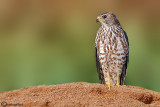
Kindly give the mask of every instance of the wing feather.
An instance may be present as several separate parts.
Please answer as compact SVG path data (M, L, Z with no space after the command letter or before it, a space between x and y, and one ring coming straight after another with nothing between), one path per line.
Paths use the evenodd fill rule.
M96 63L98 73L100 82L102 83L100 84L105 84L104 74L103 74L101 65L99 59L99 57L97 51L97 47L95 47L95 51Z
M126 56L126 60L124 65L123 66L122 75L121 73L120 80L120 85L123 85L125 80L125 78L127 71L129 60L129 51L128 49L128 54ZM129 44L128 37L125 31L124 32L124 33L128 47L129 50Z

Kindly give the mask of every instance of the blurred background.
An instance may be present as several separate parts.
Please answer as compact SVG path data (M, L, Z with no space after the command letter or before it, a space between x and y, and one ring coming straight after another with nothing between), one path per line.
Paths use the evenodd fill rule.
M109 0L0 0L0 91L7 91L31 86L47 84L46 85L60 84L72 82L82 82L99 83L98 76L96 68L94 52L94 40L97 32L100 26L100 23L96 23L96 17L103 12L112 12L116 14L123 28L128 34L130 46L130 59L128 71L125 83L127 85L140 86L152 90L160 92L160 19L160 1L156 0L123 0L119 1Z

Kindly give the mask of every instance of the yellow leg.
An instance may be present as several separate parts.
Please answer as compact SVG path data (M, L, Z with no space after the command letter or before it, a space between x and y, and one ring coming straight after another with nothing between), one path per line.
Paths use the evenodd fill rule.
M120 87L119 80L119 74L117 72L117 84L115 84L119 87Z
M117 72L117 84L115 84L119 87L122 87L127 85L120 85L119 82L120 84L119 78L119 74Z
M110 80L110 76L108 72L108 83L109 91L111 86Z

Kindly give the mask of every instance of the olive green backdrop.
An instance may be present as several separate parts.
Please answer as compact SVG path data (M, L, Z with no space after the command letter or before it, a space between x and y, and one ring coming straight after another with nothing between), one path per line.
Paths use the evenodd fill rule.
M60 84L72 82L84 82L97 83L99 82L95 64L94 47L94 41L97 31L101 25L96 22L96 17L103 12L110 11L116 14L123 28L128 34L130 46L129 66L125 84L129 85L138 86L160 92L160 19L160 1L134 0L120 0L122 1L112 0L25 0L1 0L0 3L0 91L7 91L31 86L47 84L46 85Z

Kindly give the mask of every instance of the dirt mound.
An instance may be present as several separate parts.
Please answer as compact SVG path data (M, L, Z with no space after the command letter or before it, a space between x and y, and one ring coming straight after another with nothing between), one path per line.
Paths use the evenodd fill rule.
M127 106L132 106L130 107L139 106L158 106L160 107L160 94L156 92L142 88L133 86L124 86L119 88L115 86L116 87L111 87L111 90L108 90L108 86L101 84L81 83L67 83L69 84L52 85L46 86L48 85L39 86L35 86L21 89L7 92L1 92L0 95L0 101L1 105L5 107L6 105L11 106L25 106L29 107L36 106L40 106L44 107L49 106L63 106L67 107L74 106L78 107L81 106L93 107L102 106L107 106L111 107L122 106L122 107Z

